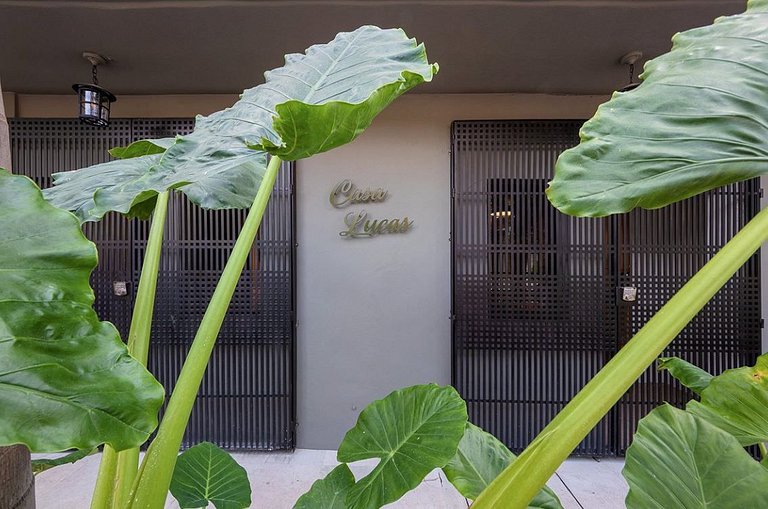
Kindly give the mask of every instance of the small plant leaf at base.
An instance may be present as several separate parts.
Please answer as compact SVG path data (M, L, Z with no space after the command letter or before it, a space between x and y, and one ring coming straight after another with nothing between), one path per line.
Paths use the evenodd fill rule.
M373 402L362 411L355 426L347 432L339 448L337 459L346 463L373 458L382 458L373 471L350 488L346 501L348 508L361 509L377 508L396 500L419 484L429 472L436 468L442 468L454 455L463 434L467 418L466 405L454 388L430 384L409 387L392 392L384 398Z
M630 486L625 505L630 509L673 508L678 509L735 509L768 507L768 470L752 459L733 436L688 412L663 404L641 420L631 446L627 449L626 460L623 474Z
M251 506L251 489L246 470L242 467L226 452L210 442L202 442L183 452L177 459L169 491L176 499L182 509L207 507L210 502L218 509L241 509Z
M355 483L355 478L347 465L343 463L332 470L326 477L315 482L309 491L301 496L294 506L294 509L346 509L346 496L349 490Z
M580 145L562 153L557 161L555 176L547 191L550 201L564 213L582 216L601 216L625 212L637 207L654 209L727 184L768 174L768 36L768 1L752 0L744 14L718 18L712 25L694 29L674 35L672 51L646 63L641 85L632 91L615 93L580 130Z
M448 479L464 497L474 500L516 457L509 449L494 436L471 423L467 423L465 432L459 444L456 455L442 468ZM562 509L559 499L552 490L545 486L529 505L529 509Z
M659 371L666 370L676 379L686 387L699 395L707 388L714 376L702 369L686 361L677 357L664 357L658 359L657 367Z
M77 450L56 458L46 458L32 459L31 461L33 473L36 475L57 466L74 463L98 451L94 448L89 450Z
M156 154L162 154L176 142L176 138L164 138L160 139L147 139L134 142L127 146L123 147L114 147L108 151L112 156L118 159L127 159Z
M742 445L746 446L768 441L768 353L758 357L755 366L727 370L713 379L707 388L701 392L701 401L691 401L686 405L686 410L704 419L736 437Z
M89 450L104 442L119 450L139 446L157 426L157 413L164 397L162 387L137 360L131 357L113 325L99 320L93 309L94 296L88 277L98 262L95 246L85 238L74 215L48 204L31 179L0 172L0 341L0 445L24 443L34 452L54 452L72 449Z

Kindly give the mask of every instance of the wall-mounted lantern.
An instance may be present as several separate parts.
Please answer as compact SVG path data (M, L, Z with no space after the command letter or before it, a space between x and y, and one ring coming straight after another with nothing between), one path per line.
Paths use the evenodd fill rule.
M82 122L90 125L99 126L105 126L109 125L111 103L116 102L116 97L110 92L104 88L98 85L97 68L100 65L110 63L110 59L96 53L90 52L83 52L82 57L92 64L92 84L74 84L72 87L78 95L79 103L79 117Z

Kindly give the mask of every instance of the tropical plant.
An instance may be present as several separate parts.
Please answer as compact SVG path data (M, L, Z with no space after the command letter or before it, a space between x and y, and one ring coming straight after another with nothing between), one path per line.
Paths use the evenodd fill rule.
M666 404L657 408L641 420L631 446L627 450L625 467L623 473L629 486L626 504L628 508L673 507L681 509L762 507L768 506L768 471L750 456L743 446L759 444L765 462L766 456L765 443L768 439L768 412L768 353L758 358L755 366L730 369L716 377L679 358L659 359L659 369L666 369L684 385L700 395L700 401L691 400L683 411Z
M377 509L400 498L419 484L430 471L441 468L448 479L463 496L473 500L515 457L499 440L468 421L466 404L454 388L429 384L413 386L394 391L381 400L375 401L362 410L354 427L347 432L338 450L337 458L341 463L324 478L315 482L309 491L300 497L294 508ZM546 485L529 505L530 509L563 509L557 497ZM371 458L380 458L379 462L369 474L356 481L348 465L353 462Z
M210 442L202 442L183 452L178 458L173 474L170 490L182 509L204 507L211 503L218 509L242 509L251 506L251 488L247 473L229 454Z
M74 211L81 221L97 221L110 211L141 218L153 217L128 340L129 352L146 365L164 223L169 193L177 190L204 208L251 208L198 329L158 431L138 469L138 447L118 453L118 447L105 446L92 504L94 508L142 508L161 507L168 493L178 452L199 386L234 291L256 235L282 161L292 161L331 149L354 140L389 103L418 84L431 81L438 65L428 63L424 47L406 36L401 29L384 30L366 25L351 33L341 33L328 44L312 46L303 54L287 55L285 66L265 73L266 83L245 91L234 106L206 117L198 117L193 133L171 139L144 140L110 151L119 160L54 175L54 187L45 191L46 199L59 207Z
M558 158L555 177L546 191L551 202L562 211L573 215L598 216L626 212L636 207L656 208L717 187L768 173L768 34L768 0L750 0L745 14L719 18L714 24L675 35L671 52L646 63L641 85L633 91L614 94L581 129L581 143ZM540 433L522 454L476 499L475 507L525 507L562 462L695 315L768 238L768 210L763 210L726 244L686 285L682 287ZM679 426L693 427L691 414L679 418L673 410L660 410L668 421L679 420Z

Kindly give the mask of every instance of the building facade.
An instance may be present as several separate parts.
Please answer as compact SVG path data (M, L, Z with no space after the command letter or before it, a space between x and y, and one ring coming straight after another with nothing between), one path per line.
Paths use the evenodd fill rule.
M0 45L5 109L10 120L14 169L48 187L51 173L106 161L109 148L137 140L190 132L196 115L220 110L237 101L237 90L259 83L262 70L280 65L279 56L364 24L399 26L425 42L442 69L434 82L396 100L354 143L283 167L269 209L221 335L188 430L187 444L208 439L230 449L336 448L362 408L399 387L421 383L454 384L467 401L471 420L520 450L665 301L763 204L762 183L756 180L717 190L665 209L594 220L568 218L552 209L543 194L559 153L578 142L578 127L627 79L618 57L638 47L650 58L667 51L671 34L744 9L744 1L584 1L262 2L66 2L0 6L10 22L5 35L12 44ZM201 212L178 195L171 201L149 367L170 391L206 302L244 218L243 212ZM669 351L715 372L751 361L764 348L762 291L768 281L757 254L685 330ZM85 226L87 234L99 245L101 263L94 276L98 312L126 333L148 225L111 216L101 224ZM578 454L622 455L638 419L662 400L682 404L690 394L651 368L577 450ZM116 62L101 75L118 96L107 129L77 124L75 97L66 91L82 72L82 50L110 51ZM60 22L64 8L68 18L99 30L73 34Z
M360 138L346 147L283 167L267 218L224 329L188 433L188 441L214 440L232 449L335 448L364 405L399 387L420 383L454 384L468 401L471 419L497 434L512 448L522 448L612 354L760 205L759 183L749 183L662 213L640 213L624 220L573 220L550 208L542 193L559 152L577 142L578 127L606 97L514 94L406 95L386 110ZM127 107L106 131L94 131L64 117L71 107L71 97L7 96L16 171L28 173L47 186L47 173L104 160L107 148L137 139L190 130L192 112L215 108L210 97L184 97L163 107ZM176 198L168 226L154 331L151 368L170 389L181 361L243 215L239 213L202 213ZM754 259L682 335L676 352L715 371L747 362L760 351L760 266ZM96 288L103 317L127 325L147 225L115 217L88 229L101 248L103 278ZM622 454L638 418L660 401L683 401L689 397L669 380L650 372L578 450L585 454ZM633 301L624 301L623 289L637 289ZM125 296L117 295L115 283L128 282Z

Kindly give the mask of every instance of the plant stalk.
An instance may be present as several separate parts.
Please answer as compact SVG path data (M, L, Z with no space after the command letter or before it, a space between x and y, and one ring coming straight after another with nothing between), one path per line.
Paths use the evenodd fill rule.
M670 299L538 435L518 458L482 492L472 506L477 509L504 507L511 509L524 509L555 472L560 465L621 397L713 296L768 239L768 207L757 215L743 228Z
M161 509L166 499L181 442L204 374L222 324L228 310L231 299L249 255L274 185L281 161L277 156L270 159L266 172L252 206L200 324L170 399L157 435L145 454L138 476L134 483L126 509Z
M165 191L158 195L148 239L130 327L128 346L128 350L143 366L147 366L153 316L160 261L169 197L169 192ZM115 490L112 509L121 509L127 501L132 486L138 471L139 459L139 447L118 452L117 471L115 482Z
M166 220L169 192L167 191L158 194L148 238L130 326L127 347L130 354L146 367L147 363L152 321L163 238L164 225ZM117 453L111 446L105 444L95 489L91 504L91 509L119 509L125 504L138 469L139 448L134 448Z
M117 453L112 447L104 444L95 486L91 502L91 509L107 509L111 507L114 499L114 482L117 470Z

